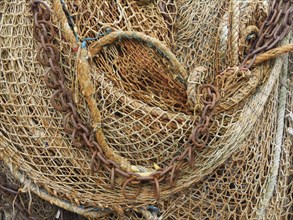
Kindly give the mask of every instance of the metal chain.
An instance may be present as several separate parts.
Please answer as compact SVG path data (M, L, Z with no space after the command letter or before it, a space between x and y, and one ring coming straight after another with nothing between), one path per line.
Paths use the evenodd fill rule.
M251 68L257 56L262 53L272 49L277 46L277 45L288 33L292 28L293 4L293 0L273 0L271 4L270 9L268 15L261 28L259 32L258 37L252 46L249 53L243 61L241 66L245 68Z
M197 125L192 131L187 143L184 144L185 150L182 154L173 158L168 166L157 171L148 176L142 176L133 172L127 172L121 169L120 165L111 160L106 157L98 143L93 138L92 131L82 121L77 111L76 104L74 103L71 91L65 85L65 74L61 67L60 60L60 53L54 44L55 31L53 26L50 21L51 17L51 13L49 8L46 3L40 0L36 0L31 4L34 20L34 37L39 43L36 59L44 66L49 68L44 75L44 81L49 88L55 90L50 100L52 106L58 111L64 113L63 124L65 133L70 133L72 145L78 147L87 146L92 154L92 158L91 169L93 173L97 171L101 165L109 172L111 188L114 188L115 178L118 174L126 179L122 187L122 192L125 197L134 199L138 196L141 190L139 189L135 196L130 196L126 194L126 187L130 184L139 184L148 182L153 184L156 199L160 199L160 182L168 182L172 186L175 182L176 176L178 175L180 167L185 163L186 157L191 167L194 163L194 153L195 149L203 149L207 144L209 140L209 129L211 118L213 115L216 104L220 97L218 90L213 86L209 84L203 85L200 90L202 95L201 100L204 105L203 112Z

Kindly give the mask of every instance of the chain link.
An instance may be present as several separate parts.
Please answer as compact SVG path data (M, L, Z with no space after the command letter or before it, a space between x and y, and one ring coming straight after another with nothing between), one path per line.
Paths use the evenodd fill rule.
M293 0L272 0L268 15L261 28L259 32L258 37L252 46L249 53L242 62L241 66L247 68L251 68L253 64L256 59L257 55L272 49L277 46L277 45L288 33L292 28L293 4Z
M154 188L154 195L158 201L160 197L160 183L164 181L169 182L170 186L174 185L175 181L180 169L183 165L186 158L191 167L194 163L194 154L195 148L202 149L206 146L209 140L209 130L210 120L214 112L215 107L220 97L218 90L214 86L207 84L201 86L201 102L205 105L199 121L197 125L193 130L186 144L184 144L185 150L182 154L173 158L168 166L155 172L148 176L144 176L131 172L127 172L121 169L119 165L106 157L98 143L94 140L91 130L82 121L79 115L70 90L65 85L65 74L61 67L60 61L60 53L57 47L53 44L55 33L54 28L50 21L51 17L51 13L47 4L39 0L35 0L31 5L34 17L34 37L39 43L37 54L37 59L43 66L48 67L44 75L44 81L49 88L55 90L50 100L51 104L55 110L65 113L62 121L65 132L71 135L71 144L76 147L87 146L92 154L91 170L93 174L98 171L102 165L109 173L110 183L110 187L113 188L115 183L115 179L118 174L126 179L122 187L122 192L125 197L134 199L138 196L141 190L141 184L147 182L153 184ZM139 185L138 191L133 195L127 195L126 189L129 184L135 185Z

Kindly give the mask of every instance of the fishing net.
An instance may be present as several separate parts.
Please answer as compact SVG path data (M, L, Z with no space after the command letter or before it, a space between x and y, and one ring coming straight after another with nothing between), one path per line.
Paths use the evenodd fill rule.
M129 219L145 218L150 219L289 219L292 212L292 174L289 169L292 164L292 58L285 55L272 60L277 54L292 51L292 35L285 37L292 27L292 1L240 1L236 0L226 1L149 0L85 1L37 1L13 0L0 2L0 157L26 191L31 192L55 205L90 218L107 219L118 219L125 216Z
M36 195L31 193L28 189L24 188L21 183L19 183L11 173L9 169L1 161L0 166L0 176L1 180L0 189L0 219L6 220L10 219L25 220L23 219L33 220L44 219L49 220L53 219L70 220L72 219L77 220L82 220L87 219L77 214L69 212L54 205L49 202L42 199Z
M31 194L27 194L21 193L18 189L19 184L11 174L7 167L6 168L2 162L0 165L1 190L0 205L0 215L1 219L29 219L31 216L31 219L36 219L35 216L39 217L38 213L41 212L41 219L53 219L58 209L52 205L47 203L36 196ZM23 192L26 190L22 188ZM26 210L30 210L30 214L28 211ZM29 205L31 207L28 209Z

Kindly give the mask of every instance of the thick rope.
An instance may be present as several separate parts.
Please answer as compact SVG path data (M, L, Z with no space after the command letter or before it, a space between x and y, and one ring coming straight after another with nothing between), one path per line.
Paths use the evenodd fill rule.
M255 61L254 62L253 66L255 66L264 62L268 60L273 59L283 54L288 53L293 51L293 44L288 44L281 46L277 48L272 49L257 56ZM251 62L249 61L251 60L247 61L247 64Z
M237 66L239 63L239 58L238 60L239 52L239 45L238 47L239 41L239 32L240 14L240 4L238 0L237 1L233 0L232 2L231 0L231 12L232 12L230 16L231 16L230 21L231 19L231 39L231 47L232 57L230 57L232 66Z
M62 200L56 195L51 195L47 193L47 190L41 188L36 184L32 182L28 177L27 179L27 175L20 172L19 168L12 163L8 157L4 157L4 156L0 150L0 157L3 162L4 162L5 166L9 168L10 171L17 180L22 184L27 187L28 191L29 190L41 198L45 200L50 202L50 203L67 210L87 217L88 218L95 219L100 218L108 214L111 210L107 208L86 208L82 206L73 205L73 203L68 203L70 202Z
M81 46L78 51L77 72L77 77L82 93L86 99L92 118L92 122L91 124L95 131L95 136L97 141L99 145L103 150L104 154L109 158L121 166L122 170L129 172L134 172L142 176L149 176L156 171L154 169L150 169L140 166L131 165L129 161L125 158L119 155L112 150L109 145L108 145L101 126L101 115L100 111L97 107L97 103L93 96L94 92L94 88L91 76L92 75L91 68L87 60L88 56L87 48L84 48ZM177 63L174 65L180 69L180 73L186 76L185 68L180 64L175 57L168 49L164 50L165 46L161 42L142 33L136 32L126 32L120 31L118 32L114 32L101 38L90 46L90 50L89 54L93 56L102 50L105 45L108 45L123 37L139 39L151 44L155 47L162 51L164 55L168 57L171 60L175 60ZM60 1L56 0L53 5L57 18L62 21L61 24L64 29L65 40L66 38L72 46L75 46L74 35L71 29L67 26L65 22L66 18L62 10L62 6ZM147 111L151 112L158 115L163 115L165 112L159 109L152 109L145 106ZM139 108L142 105L138 102L134 102L131 99L130 102L135 105ZM139 168L143 168L144 172L140 172Z
M76 40L76 38L73 31L72 31L67 19L64 13L62 7L62 2L61 4L60 0L54 0L53 3L52 7L54 12L57 16L58 20L63 28L65 36L64 36L67 41L71 44L72 48L78 48L78 44Z
M179 78L180 81L181 76L185 81L187 78L187 74L185 69L182 65L177 59L175 55L160 41L141 32L131 31L115 31L101 38L96 42L90 45L89 50L89 57L93 57L103 49L103 47L114 43L115 41L123 39L134 39L145 42L151 47L155 48L161 53L168 58L173 65L178 71L179 75L174 76L174 78Z

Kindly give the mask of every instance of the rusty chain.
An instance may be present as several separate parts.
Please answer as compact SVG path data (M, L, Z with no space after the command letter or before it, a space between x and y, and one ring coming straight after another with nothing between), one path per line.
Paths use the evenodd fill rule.
M270 5L269 13L260 30L258 34L258 37L253 44L248 54L243 61L241 67L247 68L251 68L257 56L262 53L272 49L277 46L277 45L288 33L292 28L293 4L293 0L273 0Z
M92 132L81 119L77 111L76 104L74 103L71 91L65 85L65 74L61 67L60 60L60 53L54 43L55 31L53 26L50 21L51 17L51 12L46 3L40 0L36 0L31 4L34 20L34 37L39 43L36 59L43 65L48 68L44 75L44 81L48 87L54 90L54 92L50 99L51 104L54 109L60 112L64 113L63 121L64 131L71 135L71 142L74 147L78 147L87 146L92 154L91 171L96 172L102 166L109 172L111 189L114 187L115 179L116 175L122 176L126 179L122 187L122 193L126 198L135 199L139 194L141 190L141 183L153 183L156 200L160 199L160 183L163 181L168 182L171 186L174 184L180 168L185 162L186 157L191 167L194 162L194 153L195 149L203 149L207 144L209 140L209 127L211 118L214 112L215 107L220 97L218 90L210 84L206 84L201 87L201 100L204 105L204 109L196 127L192 131L188 140L184 145L185 149L183 153L173 158L168 166L153 173L149 176L141 176L133 172L127 172L121 169L119 165L113 161L105 157L103 151L97 142L93 138ZM132 196L126 194L126 187L130 184L139 184L140 186L136 194Z

